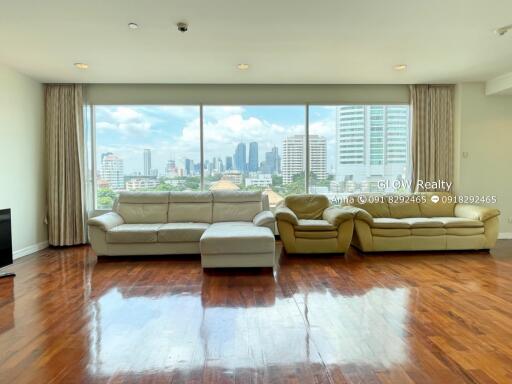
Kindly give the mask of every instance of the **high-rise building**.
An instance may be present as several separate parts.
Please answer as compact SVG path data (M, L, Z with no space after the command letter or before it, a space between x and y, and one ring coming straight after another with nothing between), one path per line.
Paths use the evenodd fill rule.
M185 162L184 172L185 170L184 175L187 176L191 176L194 168L194 165L193 160L189 159L185 159L184 164Z
M144 164L144 170L143 175L146 176L150 176L151 174L151 149L144 149L144 158L143 156Z
M259 167L258 151L259 151L257 142L251 142L249 146L249 154L248 165L247 167L249 172L257 172Z
M108 152L101 155L101 166L100 173L103 180L107 182L109 187L114 190L121 190L125 188L124 181L124 164L122 159L112 153Z
M232 158L231 156L227 156L225 160L225 170L228 171L232 170L233 169L233 165Z
M386 179L392 179L405 176L408 164L409 128L409 108L405 106L384 106L374 105L368 106L349 105L336 107L337 122L336 127L336 181L350 181L356 183L366 182L373 178Z
M309 135L309 152L310 172L312 176L319 180L323 180L327 179L327 143L325 137L317 135Z
M294 176L305 172L306 154L306 139L305 135L296 135L287 137L283 141L283 157L281 167L283 179L283 183L287 184L292 182ZM316 135L309 135L310 172L318 179L323 180L327 178L327 158L326 141L325 137Z
M237 146L234 156L233 155L234 165L235 169L241 172L245 172L247 168L246 157L246 147L245 143L239 143Z
M300 174L305 171L305 135L296 135L294 136L286 137L283 141L283 151L282 168L283 184L290 184L293 180L293 176Z
M263 171L266 173L275 174L279 174L281 169L281 159L279 155L278 147L274 146L271 150L271 151L265 153L265 160L262 164Z

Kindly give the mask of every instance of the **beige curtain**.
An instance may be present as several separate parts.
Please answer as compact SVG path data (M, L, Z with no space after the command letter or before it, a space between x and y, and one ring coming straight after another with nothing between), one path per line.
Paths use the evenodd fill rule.
M55 246L66 246L86 243L84 219L84 172L83 155L84 151L83 128L83 98L81 85L47 85L45 91L45 112L46 122L45 127L48 175L47 173L47 196L48 212L47 217L49 228L49 244Z
M434 182L443 181L447 183L452 183L454 162L453 157L453 121L454 85L412 85L410 89L411 99L412 121L412 189L416 191L425 190L421 186L421 182ZM437 191L447 190L447 188L439 187Z

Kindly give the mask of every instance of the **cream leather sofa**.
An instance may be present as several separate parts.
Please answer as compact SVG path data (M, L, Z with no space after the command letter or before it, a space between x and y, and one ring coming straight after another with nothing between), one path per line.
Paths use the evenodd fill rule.
M284 201L276 210L276 216L279 233L286 252L294 254L335 253L343 254L348 250L352 236L354 224L353 220L354 214L353 209L336 207L331 206L328 198L324 195L291 195L286 197Z
M201 254L202 266L206 268L213 267L270 267L274 266L275 240L273 231L275 223L274 216L269 210L268 197L260 192L230 191L208 192L122 192L114 206L113 211L88 220L89 238L93 249L99 256L134 255Z
M491 249L495 244L499 230L499 210L474 205L447 203L442 202L444 198L449 198L450 194L446 193L436 192L414 194L415 199L407 199L403 202L398 195L381 195L367 194L350 196L349 200L353 201L352 205L356 207L355 222L355 230L351 245L365 252L384 251L445 250L470 250ZM440 201L436 203L432 202L431 198L434 194L440 197Z

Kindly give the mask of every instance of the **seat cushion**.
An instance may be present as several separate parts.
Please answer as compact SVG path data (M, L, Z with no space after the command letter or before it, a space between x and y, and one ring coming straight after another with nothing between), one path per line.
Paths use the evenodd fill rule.
M446 232L448 235L469 236L483 234L484 232L484 227L463 227L453 228L449 227L451 228L446 228Z
M201 254L245 254L268 253L275 251L275 240L274 235L270 229L266 227L260 227L248 222L224 222L211 224L203 234L200 241Z
M437 217L434 219L443 222L444 227L447 228L454 228L483 227L484 225L482 221L464 218L454 217Z
M299 224L295 226L295 230L298 231L335 231L338 229L337 228L325 220L317 220L299 219Z
M403 220L404 219L386 218L375 218L372 227L375 228L392 228L396 229L401 228L406 229L410 228L410 224Z
M411 234L414 236L441 236L446 234L447 230L444 228L411 228Z
M402 228L371 228L372 235L376 236L387 237L402 237L411 235L411 231L410 229Z
M158 229L164 224L123 224L109 230L106 235L106 239L108 243L152 243L157 242Z
M335 238L339 235L337 231L295 231L295 237L297 238L314 239L322 239Z
M158 232L158 242L164 243L173 242L198 242L203 234L209 226L211 224L205 223L169 223L161 226Z
M406 218L402 219L402 221L408 223L411 228L443 228L444 225L442 221L430 218L415 217L413 218Z

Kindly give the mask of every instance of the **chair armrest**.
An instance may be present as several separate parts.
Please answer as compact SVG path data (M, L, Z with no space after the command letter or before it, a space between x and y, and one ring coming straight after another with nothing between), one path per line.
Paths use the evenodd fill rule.
M299 224L298 219L295 213L290 209L286 207L278 207L275 212L275 216L277 220L285 221L290 223L293 225L297 225Z
M500 215L500 211L498 209L481 206L466 204L455 204L455 216L470 219L482 221L482 222L492 218Z
M333 226L338 227L342 223L348 220L353 219L355 215L351 207L337 207L333 206L324 210L323 215L322 213L322 218L327 221Z
M373 216L367 211L361 208L350 206L346 206L346 208L351 208L354 214L354 219L356 220L360 220L365 222L369 225L372 226L374 221L373 220Z
M253 221L254 225L259 226L266 226L275 223L275 218L271 211L261 211L254 217Z
M113 228L122 224L124 224L123 218L118 214L114 212L110 212L105 214L89 219L87 223L89 226L93 226L100 227L104 231L108 231Z

